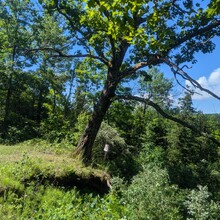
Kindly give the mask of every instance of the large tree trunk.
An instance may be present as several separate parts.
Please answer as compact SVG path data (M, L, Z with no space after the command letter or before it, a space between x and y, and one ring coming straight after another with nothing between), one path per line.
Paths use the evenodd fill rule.
M116 79L114 80L107 80L104 88L97 103L94 105L94 109L91 117L83 134L77 146L76 152L75 150L76 155L81 155L82 159L85 164L89 164L91 162L92 156L92 148L96 137L102 122L105 116L105 115L109 108L112 102L115 95L115 93L116 87L118 83Z

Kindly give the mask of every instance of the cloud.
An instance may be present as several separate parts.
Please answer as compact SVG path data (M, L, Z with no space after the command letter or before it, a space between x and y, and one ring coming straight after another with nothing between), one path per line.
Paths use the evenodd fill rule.
M217 95L220 96L220 67L212 72L208 78L204 76L200 77L197 81L202 87L207 89L211 91ZM194 94L192 98L195 100L198 100L209 99L213 97L207 93L202 91L198 89L194 89L194 92L195 90L196 94ZM186 85L190 86L191 90L192 89L192 85L187 82L186 81ZM198 93L200 94L197 94Z

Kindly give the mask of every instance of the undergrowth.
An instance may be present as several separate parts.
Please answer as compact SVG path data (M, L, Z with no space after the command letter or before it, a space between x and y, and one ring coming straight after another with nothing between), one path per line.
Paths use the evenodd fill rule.
M210 219L215 220L219 219L220 213L220 206L218 202L213 200L211 193L208 192L208 188L200 186L192 190L184 190L170 183L168 172L154 163L142 166L142 170L127 183L122 179L118 177L112 177L112 189L109 193L103 194L99 194L93 190L89 191L78 189L72 182L67 186L56 184L58 179L62 182L67 177L81 178L84 182L95 176L101 179L106 175L105 171L83 166L81 162L70 157L69 150L64 147L57 152L51 145L40 145L41 141L34 146L31 142L22 145L8 146L8 150L5 146L0 146L1 155L3 159L9 158L7 163L1 161L0 172L0 220L38 220L42 219L55 220L87 220L91 219L104 220L143 220L147 219L166 220L181 220L185 219L190 220L195 219L206 220ZM16 154L16 157L9 157Z

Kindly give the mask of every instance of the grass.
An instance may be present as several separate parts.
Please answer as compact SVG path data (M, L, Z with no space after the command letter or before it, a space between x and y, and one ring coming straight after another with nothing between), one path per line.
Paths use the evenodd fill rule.
M124 207L120 205L119 200L111 194L106 194L100 196L101 191L95 191L94 188L99 190L104 186L103 181L104 177L107 175L105 171L84 166L79 159L71 157L72 149L60 144L53 145L39 140L35 140L12 146L0 145L0 219L3 220L46 219L78 219L82 220L93 219L122 219Z
M33 141L29 141L16 145L12 146L0 145L0 192L5 190L8 188L18 190L22 190L25 181L33 179L37 181L45 180L56 181L61 181L67 178L70 184L76 182L76 179L87 179L85 180L97 178L102 182L106 177L109 178L109 175L104 171L90 167L85 167L79 159L71 157L72 152L71 148L62 147L61 145L53 145L44 141L38 140ZM78 186L82 183L78 181ZM39 178L42 180L37 180Z

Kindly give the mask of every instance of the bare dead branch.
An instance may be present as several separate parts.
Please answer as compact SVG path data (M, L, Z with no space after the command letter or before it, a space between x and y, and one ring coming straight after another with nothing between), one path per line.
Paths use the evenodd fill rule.
M191 94L196 94L200 95L200 94L194 91L192 91L185 86L180 83L176 75L178 75L178 72L172 68L171 69L174 74L174 77L178 85L183 88L183 89L187 91ZM184 67L187 67L188 69L190 68L186 65L184 65L181 69L183 70Z
M174 77L178 85L184 89L185 90L192 94L192 91L184 86L184 85L181 84L176 76L176 74L174 74Z
M200 89L200 90L205 92L219 100L220 100L220 97L214 93L207 89L202 87L198 82L187 74L183 69L184 68L181 68L177 65L169 60L169 59L162 58L160 59L169 66L170 66L171 70L174 74L174 75L178 75L182 77L184 79L188 81L196 88Z
M191 130L197 134L198 134L209 139L214 143L218 145L220 145L220 142L217 140L211 135L205 132L201 132L197 127L189 123L171 115L165 112L160 106L149 99L144 98L136 96L128 95L119 95L114 98L117 99L132 100L144 103L154 108L159 114L165 118L166 118L179 124Z
M213 35L211 36L207 39L208 40L198 42L197 44L205 44L212 39L210 38L213 38L215 36Z

